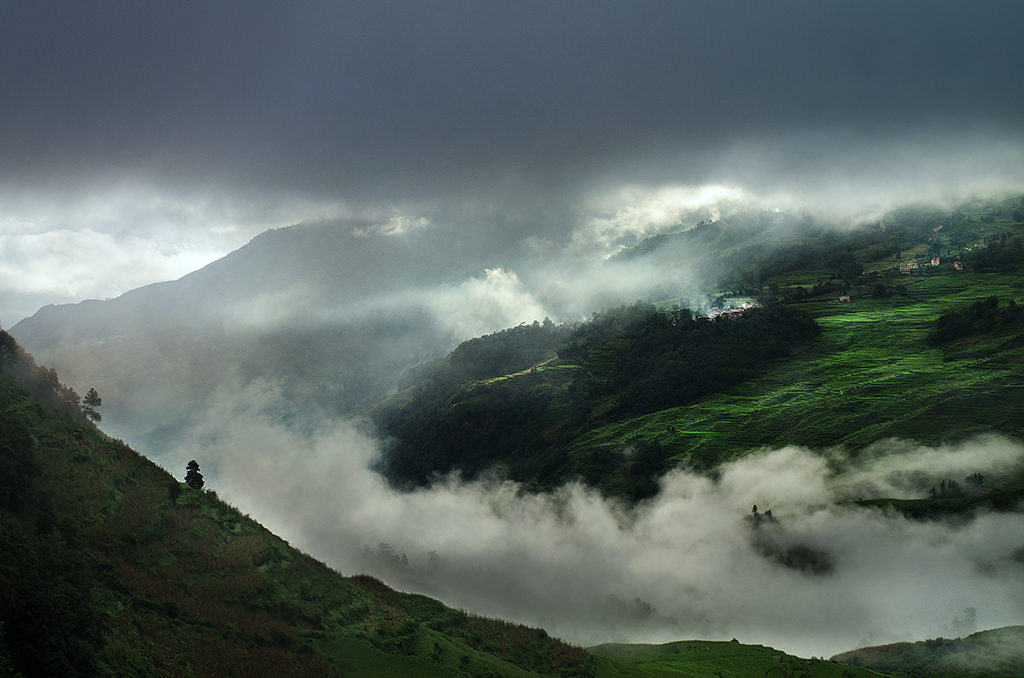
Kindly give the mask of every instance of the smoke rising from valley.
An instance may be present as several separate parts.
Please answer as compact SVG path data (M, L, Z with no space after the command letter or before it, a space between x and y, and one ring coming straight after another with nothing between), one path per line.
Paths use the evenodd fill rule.
M827 655L861 645L964 633L1019 622L1024 603L1024 528L1017 514L983 514L963 523L921 522L848 503L855 496L924 496L930 484L980 471L996 485L1001 471L1024 463L1024 445L996 436L984 436L953 445L926 447L893 440L880 443L853 459L837 450L818 451L795 447L762 451L722 467L714 479L678 470L663 476L658 496L631 509L573 483L549 494L528 494L512 483L490 478L466 483L455 477L442 478L428 488L402 494L371 469L379 451L371 432L355 421L337 422L311 436L300 436L267 418L281 406L275 385L264 383L222 395L174 456L200 459L209 487L303 549L348 574L369 571L398 588L423 592L468 611L542 626L555 635L583 644L615 640L655 642L684 638L730 638L771 645L801 655ZM756 523L748 518L754 503L777 521Z

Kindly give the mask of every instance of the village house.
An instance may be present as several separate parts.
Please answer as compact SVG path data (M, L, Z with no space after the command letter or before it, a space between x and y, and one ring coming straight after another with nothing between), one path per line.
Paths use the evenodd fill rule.
M847 303L851 302L851 297L848 295L843 295L838 298L839 302L843 303Z

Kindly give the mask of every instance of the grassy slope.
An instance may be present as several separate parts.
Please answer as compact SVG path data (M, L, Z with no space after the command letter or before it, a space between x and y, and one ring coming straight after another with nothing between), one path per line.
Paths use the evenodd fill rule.
M716 676L721 678L772 677L783 678L791 676L806 678L869 678L880 674L867 669L850 667L821 660L798 658L764 646L753 646L730 642L712 641L682 641L662 645L608 644L590 648L590 652L598 658L596 676L600 678L626 678L635 676L643 678Z
M25 675L289 676L356 675L489 675L510 677L581 674L589 664L585 652L548 637L543 631L467 615L425 597L398 593L369 577L346 578L300 552L209 492L187 488L130 448L39 404L0 370L0 454L12 454L10 431L24 423L34 440L26 458L37 470L18 492L19 501L0 507L0 541L5 557L0 572L0 675L12 667ZM27 631L35 619L47 635L38 638Z
M22 489L22 503L0 509L0 540L6 552L0 570L0 675L25 675L212 676L480 676L518 678L579 675L636 678L659 675L705 675L711 668L725 676L743 676L783 667L812 667L810 677L835 675L831 665L801 660L761 647L719 643L676 643L660 658L639 647L599 648L591 655L549 637L544 631L455 611L427 597L396 592L369 576L345 577L296 550L210 491L191 490L120 442L46 408L0 371L0 415L5 425L24 421L36 442L31 452L38 470ZM45 641L25 637L20 626L34 616L51 632ZM698 645L715 647L713 654L671 651ZM18 588L38 587L41 595L25 601ZM50 651L71 656L46 657Z
M644 442L656 443L673 451L676 462L689 459L706 468L749 449L793 443L820 446L843 444L854 448L888 437L898 436L931 443L994 429L1019 436L1024 433L1024 343L1010 332L964 341L950 347L928 347L924 339L947 306L968 303L992 293L1001 298L1024 297L1024 279L1014 274L950 274L909 281L907 298L873 299L863 296L847 304L822 300L804 304L817 318L823 332L792 357L778 361L768 374L690 405L617 422L597 430L574 444L578 455Z
M1011 299L1024 300L1024 277L1019 273L958 273L948 262L938 268L886 281L905 286L907 295L873 299L868 288L851 289L852 303L839 303L833 293L797 304L812 313L823 332L790 357L776 362L768 374L681 408L673 408L609 424L574 442L573 453L585 465L589 458L641 443L661 446L674 462L707 468L752 449L793 443L814 446L844 445L854 449L887 437L903 437L925 442L947 441L993 430L1024 437L1024 343L1019 329L959 341L949 346L929 347L925 340L939 316L948 309L994 295L1005 304ZM821 270L792 271L767 282L783 286L806 285L820 277ZM1005 220L989 225L989 229L1020 233L1020 227ZM898 262L863 260L865 270L884 269Z

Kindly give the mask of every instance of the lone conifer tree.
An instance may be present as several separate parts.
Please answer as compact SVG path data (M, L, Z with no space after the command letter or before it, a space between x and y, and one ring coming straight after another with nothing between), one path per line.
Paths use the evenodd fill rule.
M101 421L102 415L95 409L102 405L102 400L95 388L90 388L82 402L82 412L90 419L95 422Z
M204 482L199 465L196 460L191 460L186 467L187 472L185 478L185 483L189 486L195 489L202 489Z

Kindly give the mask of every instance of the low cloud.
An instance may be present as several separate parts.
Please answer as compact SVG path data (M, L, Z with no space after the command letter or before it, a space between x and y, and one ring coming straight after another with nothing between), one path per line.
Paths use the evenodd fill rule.
M976 436L972 445L954 444L927 446L903 440L886 440L867 447L854 458L837 451L832 460L836 473L833 489L835 495L843 499L878 496L898 498L919 498L943 480L951 479L960 482L968 474L993 475L1004 469L1024 465L1021 446L1017 442L995 434Z
M61 229L44 233L7 236L3 240L4 263L0 263L0 286L19 293L35 293L77 298L90 294L97 296L111 296L147 283L153 275L171 279L207 264L216 256L211 253L194 250L189 246L166 246L158 242L132 238L116 238L90 229L74 230ZM115 273L99 283L94 280L100 261Z
M401 589L423 591L459 608L537 625L571 641L587 644L611 640L658 642L686 638L732 638L771 645L802 655L827 655L865 644L948 635L964 631L967 618L980 629L1024 622L1024 527L1018 514L984 514L960 524L920 522L842 502L851 487L889 488L899 473L920 469L924 459L942 459L934 474L961 477L984 467L994 484L1006 468L1019 468L1024 456L1020 442L987 436L953 446L921 447L893 440L876 446L854 464L838 464L839 455L793 447L759 452L721 468L715 479L675 470L662 479L658 497L630 509L573 483L545 495L524 493L518 485L498 479L464 482L452 476L430 487L407 493L395 492L371 468L377 456L377 441L357 422L339 422L311 437L299 436L271 421L279 398L272 384L253 384L238 394L221 396L176 453L173 466L198 458L211 488L299 547L349 574L367 570ZM772 510L778 522L758 528L747 518L753 504ZM804 567L807 557L824 559L828 567Z
M431 311L439 325L448 329L455 343L463 338L480 336L505 328L542 319L547 313L543 305L515 272L499 267L485 269L481 275L471 277L457 284L444 285L430 289L411 290L402 296L407 302L412 301Z
M669 266L653 257L637 257L621 260L599 261L568 256L552 256L538 265L521 270L521 278L553 319L564 321L587 319L594 313L608 308L641 300L660 301L677 299L683 307L698 308L706 301L709 274L701 268L706 262L676 260Z
M340 327L350 324L356 325L375 317L415 317L429 324L429 329L418 325L410 329L406 341L419 341L427 350L424 359L441 356L461 341L541 319L554 312L548 310L544 300L520 278L516 272L500 266L486 269L455 282L427 284L402 288L397 291L370 295L362 299L345 299L344 303L319 309L314 317L320 322ZM265 303L261 299L254 304L258 308L267 307L280 315L267 317L265 325L272 326L302 307L303 299L312 296L313 290L306 291L301 284ZM250 317L256 314L241 314Z
M588 207L597 213L586 217L583 225L573 231L570 237L573 249L584 253L608 256L645 238L667 230L693 227L698 220L721 218L723 211L750 202L751 196L738 187L711 184L707 185L669 185L653 187L626 186L610 194L593 198Z
M918 127L913 133L884 128L867 135L863 130L839 127L803 128L765 137L745 137L739 134L723 147L708 172L728 177L768 207L807 211L839 225L862 223L875 220L888 211L909 204L929 204L952 209L957 204L972 197L1019 193L1024 182L1024 148L1020 129L979 124L952 124L935 119Z
M379 235L389 237L400 236L415 231L431 228L435 225L426 217L411 217L404 215L394 215L385 222L366 227L357 227L352 230L353 235L360 237L368 237L374 235Z

